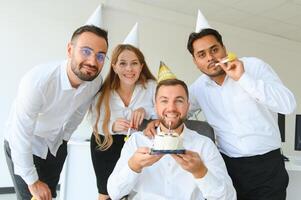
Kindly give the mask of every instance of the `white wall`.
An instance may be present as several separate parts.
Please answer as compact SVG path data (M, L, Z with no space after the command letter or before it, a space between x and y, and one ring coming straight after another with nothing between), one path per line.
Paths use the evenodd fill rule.
M194 28L196 12L190 16L164 10L158 9L128 0L110 0L106 1L92 0L87 1L73 0L28 0L24 1L20 0L5 1L0 0L0 20L1 28L0 37L1 73L0 86L1 96L0 103L1 107L0 120L0 142L2 138L4 126L12 101L16 94L18 83L23 74L35 65L46 61L65 59L66 46L73 31L84 23L100 2L104 2L104 22L109 32L110 52L115 45L122 41L135 22L139 21L140 35L140 48L144 53L152 71L156 76L160 59L169 65L179 78L185 80L189 84L199 76L200 72L196 69L186 48L186 42L189 34ZM210 21L211 25L220 31L224 37L225 44L228 49L235 52L240 56L257 56L270 63L288 88L290 88L295 95L297 102L301 102L301 91L296 79L301 72L301 68L298 61L301 54L301 44L284 39ZM294 115L287 117L287 141L284 145L284 151L286 155L301 155L293 150L294 134ZM0 151L0 187L9 187L11 183L4 158L3 151ZM88 123L84 123L75 135L79 137L89 137L90 131ZM296 113L301 113L301 109L299 106Z

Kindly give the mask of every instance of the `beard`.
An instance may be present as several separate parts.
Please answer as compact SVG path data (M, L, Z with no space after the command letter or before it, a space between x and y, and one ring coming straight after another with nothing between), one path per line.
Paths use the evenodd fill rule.
M173 130L179 128L184 122L186 120L186 116L181 118L180 118L175 122L171 123L170 127L169 128L169 123L168 119L167 121L165 117L160 117L160 123L167 129L171 128L169 129Z
M80 80L85 81L91 81L95 79L99 74L100 72L97 67L93 65L85 64L83 62L77 65L75 61L73 59L71 62L71 69L73 72ZM85 73L80 70L84 67L84 65L97 71L95 73L87 72Z
M225 75L226 73L222 68L222 67L218 65L217 66L214 64L218 63L218 61L214 61L210 63L207 67L208 70L212 69L210 68L214 68L216 69L212 72L210 72L202 70L201 69L202 73L203 73L210 77L210 78L214 78L222 75Z

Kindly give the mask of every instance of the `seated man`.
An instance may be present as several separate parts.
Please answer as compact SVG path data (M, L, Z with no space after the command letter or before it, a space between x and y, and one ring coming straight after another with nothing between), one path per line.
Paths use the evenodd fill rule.
M128 194L130 199L177 199L181 200L204 199L222 199L229 200L236 199L236 193L226 169L224 162L214 143L210 139L195 132L185 127L183 122L186 118L187 112L189 108L187 87L184 82L176 79L162 80L157 86L155 95L156 111L160 120L160 124L157 131L169 132L171 130L180 134L183 139L183 145L186 150L184 154L150 155L150 149L153 141L139 132L134 133L125 144L122 150L121 155L108 181L108 191L109 195L113 200L121 198Z

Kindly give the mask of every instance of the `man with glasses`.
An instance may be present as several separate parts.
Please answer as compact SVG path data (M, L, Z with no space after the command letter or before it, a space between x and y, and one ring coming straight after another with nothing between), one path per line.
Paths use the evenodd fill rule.
M49 200L56 197L56 189L60 175L67 153L67 142L75 130L82 120L89 106L92 99L101 86L102 80L100 73L103 67L108 47L108 43L107 32L93 25L86 25L77 29L73 34L71 40L67 48L68 59L65 62L40 65L34 68L23 77L20 83L17 96L13 104L7 124L6 129L4 146L8 165L12 178L18 200L28 200L33 196L39 200Z

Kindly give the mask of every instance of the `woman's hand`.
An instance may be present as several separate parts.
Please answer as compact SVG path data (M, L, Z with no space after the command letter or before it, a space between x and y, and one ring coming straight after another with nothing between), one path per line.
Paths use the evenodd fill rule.
M113 124L112 128L113 132L118 132L127 131L131 126L129 121L123 118L118 118Z
M132 112L131 119L131 127L135 129L138 129L139 126L142 122L146 113L144 109L145 108L139 108L137 109Z

